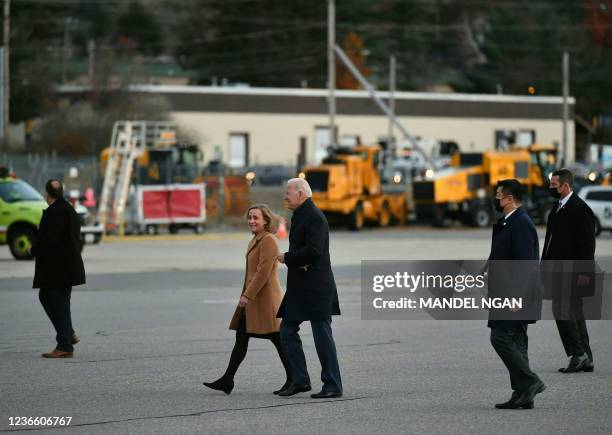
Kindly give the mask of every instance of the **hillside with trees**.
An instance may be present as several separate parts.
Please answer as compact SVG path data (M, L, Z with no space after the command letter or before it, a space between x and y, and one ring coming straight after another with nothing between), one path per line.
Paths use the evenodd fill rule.
M322 88L326 86L327 0L283 0L13 0L11 8L11 121L19 122L41 116L57 108L56 85L76 83L92 85L96 89L91 104L94 111L125 106L125 99L110 96L104 90L121 88L130 83L155 83L151 76L179 76L187 84L244 84L253 86ZM397 85L400 90L550 95L561 94L561 61L563 52L568 50L571 60L571 92L577 99L576 113L589 123L612 116L612 2L604 0L381 0L337 0L337 39L378 89L387 89L389 56L397 57ZM337 87L356 88L359 84L339 65ZM600 128L601 140L612 141L610 130Z

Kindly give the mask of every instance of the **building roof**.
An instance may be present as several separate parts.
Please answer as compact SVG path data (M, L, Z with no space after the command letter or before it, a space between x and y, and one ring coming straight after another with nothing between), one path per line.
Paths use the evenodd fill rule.
M256 113L309 114L326 114L328 90L323 89L235 87L149 85L134 85L129 87L129 91L138 94L155 94L165 96L169 101L174 112L223 112ZM401 116L455 117L545 119L561 119L563 99L558 96L530 96L483 94L406 92L394 92L396 114ZM366 90L336 90L337 111L339 115L383 115L380 110L370 98ZM87 94L90 88L82 86L66 85L59 88L59 93L70 94ZM389 97L389 91L379 91L378 95L386 101ZM572 117L575 99L570 97L568 101Z

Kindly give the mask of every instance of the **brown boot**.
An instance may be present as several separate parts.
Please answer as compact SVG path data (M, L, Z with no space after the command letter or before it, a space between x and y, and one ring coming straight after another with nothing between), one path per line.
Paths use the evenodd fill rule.
M47 353L43 353L41 356L44 358L72 358L73 356L73 352L70 352L62 351L58 349L54 349L53 351Z

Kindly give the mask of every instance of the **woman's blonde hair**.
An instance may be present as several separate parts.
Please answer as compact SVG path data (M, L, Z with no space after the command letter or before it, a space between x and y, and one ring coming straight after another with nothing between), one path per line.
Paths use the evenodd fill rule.
M263 216L265 224L264 225L264 231L275 234L277 230L280 221L280 217L271 210L268 205L264 204L256 204L251 206L250 206L246 213L245 217L248 221L249 212L254 209L260 210Z

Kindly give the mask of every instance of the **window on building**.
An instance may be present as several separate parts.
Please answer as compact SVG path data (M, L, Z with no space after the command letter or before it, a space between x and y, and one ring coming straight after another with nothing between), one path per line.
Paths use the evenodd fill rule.
M240 168L249 166L249 137L248 133L230 133L229 142L229 152L228 165L232 168Z
M314 134L314 154L313 152L314 163L320 163L327 155L327 147L332 144L332 139L330 133L330 128L326 126L316 126Z
M517 145L520 147L528 147L533 144L535 143L536 139L535 130L520 130L518 136Z

